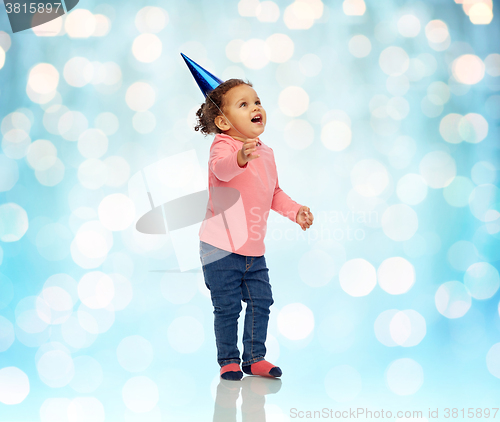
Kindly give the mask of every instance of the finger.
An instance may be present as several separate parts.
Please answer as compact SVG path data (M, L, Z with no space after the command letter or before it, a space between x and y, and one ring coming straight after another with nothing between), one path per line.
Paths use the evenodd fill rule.
M256 146L257 142L256 140L248 140L250 141L246 141L245 144L246 145L252 146Z
M250 149L248 150L247 151L245 155L248 156L246 157L253 155L251 154L257 150L253 149Z

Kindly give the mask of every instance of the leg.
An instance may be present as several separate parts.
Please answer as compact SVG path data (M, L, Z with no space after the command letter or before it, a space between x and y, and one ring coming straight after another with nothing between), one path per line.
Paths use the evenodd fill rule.
M247 270L244 275L242 289L243 299L247 304L245 319L243 342L244 346L242 370L246 373L253 375L259 375L269 377L278 377L282 375L281 369L264 359L266 353L265 342L267 335L267 330L270 311L270 307L274 302L266 264L264 256L259 257L247 257L246 268Z
M245 366L263 360L266 353L265 342L267 335L268 322L270 311L270 307L274 302L272 296L272 292L264 256L259 257L246 257L246 271L244 274L242 286L242 296L247 305L245 317L243 340L244 349L243 356L243 365Z
M221 259L214 259L214 255L219 254L219 249L205 243L201 243L200 255L203 266L203 271L206 285L210 289L211 297L214 308L214 329L216 340L218 362L221 367L230 365L231 372L239 372L240 353L237 347L237 322L242 308L241 303L241 280L243 273L242 269L244 257L234 254L221 254Z

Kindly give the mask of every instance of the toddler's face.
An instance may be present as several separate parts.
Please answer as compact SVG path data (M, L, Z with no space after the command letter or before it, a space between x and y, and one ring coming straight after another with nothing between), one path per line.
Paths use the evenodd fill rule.
M252 139L257 137L263 133L266 125L266 113L255 90L246 84L242 84L231 89L224 95L224 102L223 111L230 123L229 128L223 132L229 135L236 139L243 141L247 139Z

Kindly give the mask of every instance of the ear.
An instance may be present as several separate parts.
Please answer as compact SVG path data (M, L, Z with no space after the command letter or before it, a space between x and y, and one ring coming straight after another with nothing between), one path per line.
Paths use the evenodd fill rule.
M215 125L221 130L224 132L230 129L230 126L227 120L224 116L218 115L214 120Z

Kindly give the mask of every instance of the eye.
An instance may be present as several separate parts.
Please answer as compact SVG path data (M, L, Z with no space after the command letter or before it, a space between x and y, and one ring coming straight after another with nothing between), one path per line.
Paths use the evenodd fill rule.
M246 102L242 102L240 105L240 107L241 107L247 104Z
M259 100L258 102L257 100L255 104L257 105L261 105L261 101Z

